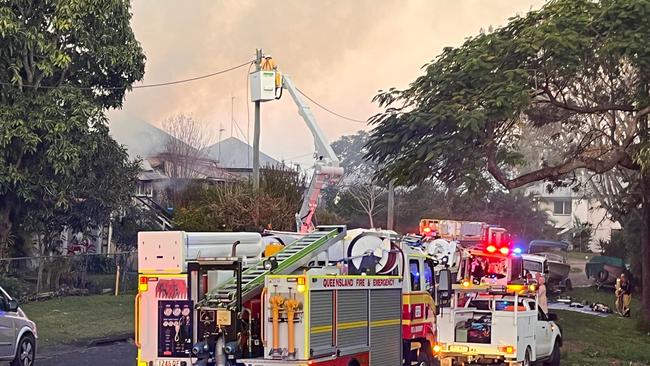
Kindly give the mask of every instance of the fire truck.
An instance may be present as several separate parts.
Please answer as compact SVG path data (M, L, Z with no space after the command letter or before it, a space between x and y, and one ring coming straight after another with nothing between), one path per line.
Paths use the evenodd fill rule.
M346 258L330 258L323 262L319 260L333 246L346 242L346 228L342 226L321 226L286 246L272 256L264 257L261 236L256 233L141 232L138 237L139 271L139 289L136 299L135 342L138 348L138 366L243 365L255 366L316 364L346 366L415 364L426 366L435 363L433 348L436 343L436 326L434 261L419 248L400 243L378 232L367 232L350 239L345 246Z
M471 245L477 242L485 242L489 241L496 242L504 241L510 239L506 229L483 222L479 222L435 219L421 219L419 225L419 234L426 239L442 239L460 242L466 245Z

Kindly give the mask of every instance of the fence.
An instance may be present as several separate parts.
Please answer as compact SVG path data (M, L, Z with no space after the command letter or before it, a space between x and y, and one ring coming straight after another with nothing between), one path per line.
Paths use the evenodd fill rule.
M0 258L0 285L13 296L25 301L58 296L82 294L114 293L117 284L120 293L137 290L137 252L122 252L113 254L86 254L9 258Z

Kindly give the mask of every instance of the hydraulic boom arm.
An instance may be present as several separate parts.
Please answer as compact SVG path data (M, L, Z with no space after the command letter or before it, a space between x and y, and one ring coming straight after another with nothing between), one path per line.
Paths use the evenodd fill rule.
M304 233L313 231L314 227L312 220L318 203L320 192L328 183L332 183L338 180L343 174L343 168L339 166L339 160L329 144L325 135L318 125L309 107L303 100L299 92L288 75L283 75L283 79L282 86L287 90L298 107L299 113L305 121L313 136L317 155L316 160L314 173L309 188L305 194L300 212L296 214L297 231Z

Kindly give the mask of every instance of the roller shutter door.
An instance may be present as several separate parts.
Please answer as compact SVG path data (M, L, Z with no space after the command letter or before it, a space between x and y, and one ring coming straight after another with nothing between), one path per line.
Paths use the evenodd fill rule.
M370 366L390 366L401 365L402 361L402 337L401 318L402 294L401 289L383 289L379 290L370 290Z

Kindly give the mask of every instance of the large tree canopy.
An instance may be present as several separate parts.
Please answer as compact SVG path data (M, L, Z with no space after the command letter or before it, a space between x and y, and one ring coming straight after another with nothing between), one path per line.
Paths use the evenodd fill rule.
M375 99L387 110L371 119L376 126L368 145L370 158L386 164L386 173L400 183L416 183L432 176L445 181L469 181L484 178L486 169L507 188L518 187L537 180L560 177L575 169L584 168L597 172L604 172L618 165L638 170L642 135L645 131L645 118L650 111L647 89L650 66L650 24L646 21L650 12L650 1L626 0L560 0L550 2L540 10L512 19L507 26L473 37L457 48L446 48L440 56L426 67L426 74L420 77L407 89L382 92ZM519 141L521 129L528 127L552 126L556 129L553 135L566 141L558 160L520 176L514 168L520 162Z
M558 180L580 168L600 174L616 168L633 170L643 187L642 202L644 210L643 268L650 268L650 235L647 228L650 223L650 180L647 173L649 150L648 114L650 110L649 86L650 70L650 0L555 0L547 3L542 9L511 19L507 25L491 32L473 37L457 48L446 48L439 57L426 66L426 72L406 89L382 92L374 99L387 110L370 120L375 126L368 144L368 157L386 166L382 177L404 184L415 184L432 177L448 183L470 185L494 179L510 190L540 180ZM556 150L534 167L522 168L522 134L536 128ZM650 269L643 273L645 319L650 322Z
M107 134L104 110L121 106L126 90L144 75L144 54L130 27L130 7L128 1L118 0L33 1L29 0L10 0L0 4L0 131L0 245L7 244L12 229L27 205L51 203L50 211L64 209L80 202L99 202L93 199L102 195L89 195L88 190L112 187L110 173L132 171L121 148ZM104 196L99 206L120 200ZM105 173L91 170L96 168L106 169ZM101 163L92 161L106 157Z

